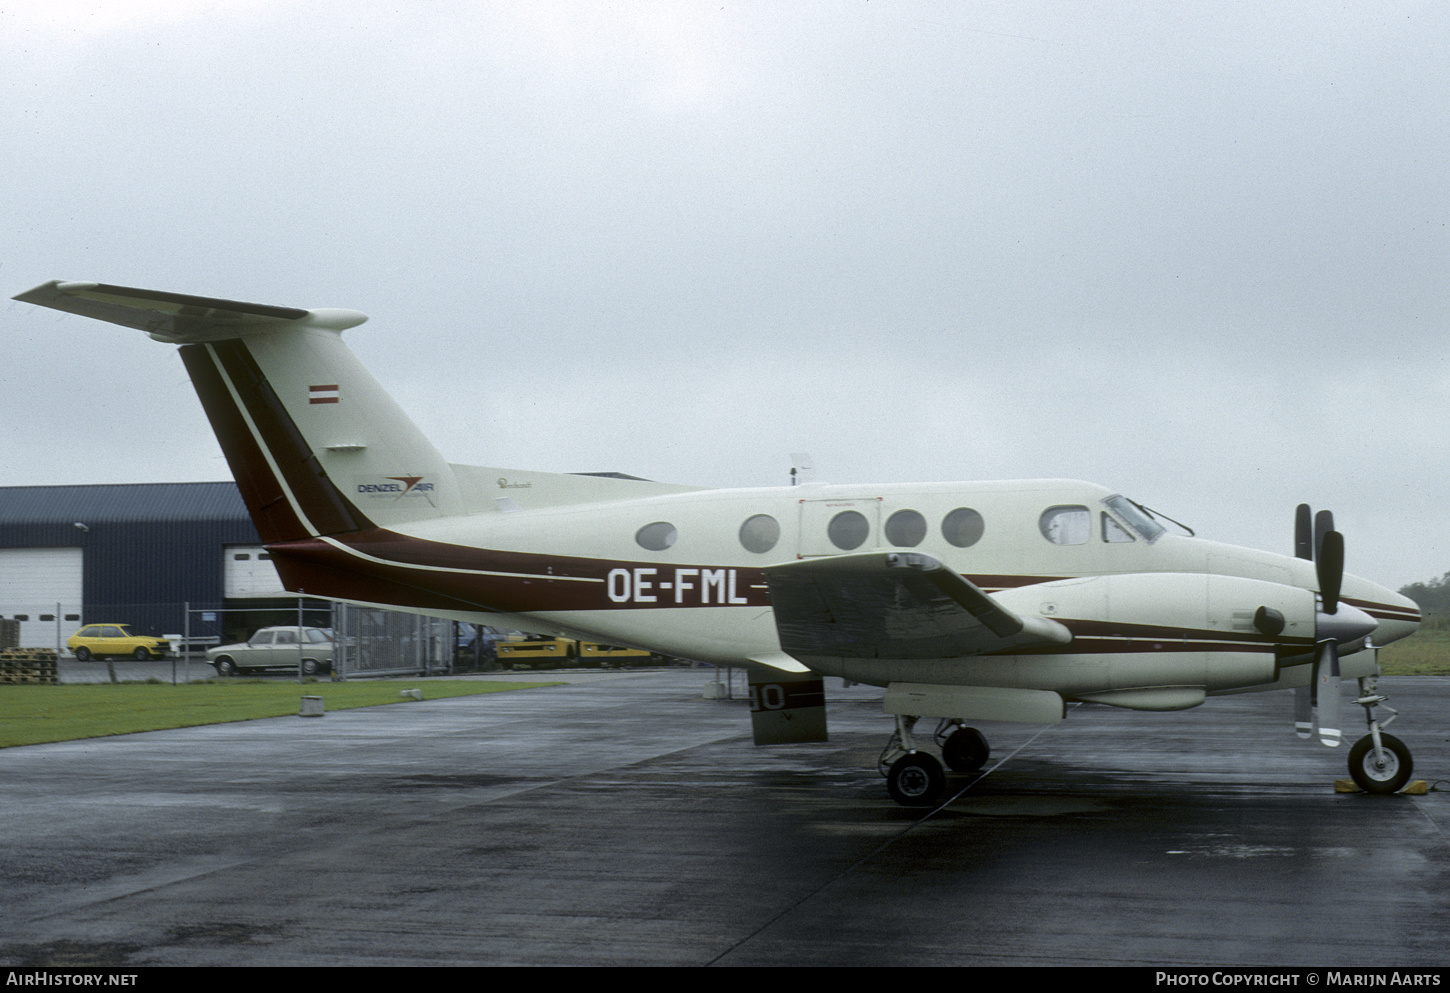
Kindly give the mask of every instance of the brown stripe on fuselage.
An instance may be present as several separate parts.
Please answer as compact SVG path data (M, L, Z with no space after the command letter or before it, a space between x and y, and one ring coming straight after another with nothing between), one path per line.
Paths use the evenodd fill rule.
M1419 622L1422 620L1421 611L1416 607L1403 607L1344 597L1340 597L1342 602L1358 608L1378 619L1384 619Z
M769 607L770 603L762 569L600 559L490 550L418 539L377 527L357 533L332 537L337 543L313 539L267 545L287 588L337 598L429 606L431 596L468 609L515 613L567 610L598 610L733 606ZM634 581L642 574L649 576L651 601L632 598L617 602L609 596L611 572L626 571ZM703 571L733 574L732 603L716 587L705 593ZM688 593L675 584L687 573Z

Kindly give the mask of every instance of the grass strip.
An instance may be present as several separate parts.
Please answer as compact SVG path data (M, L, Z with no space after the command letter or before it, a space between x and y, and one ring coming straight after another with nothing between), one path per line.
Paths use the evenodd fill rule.
M201 682L175 686L162 683L109 683L42 685L0 685L0 748L291 715L298 714L301 696L322 696L327 711L410 702L399 694L403 689L421 689L424 700L559 685L554 682L498 682L482 680L418 680L294 683L236 680Z
M1379 661L1384 675L1450 675L1450 631L1442 623L1425 623L1417 633L1410 637L1391 644L1379 650Z

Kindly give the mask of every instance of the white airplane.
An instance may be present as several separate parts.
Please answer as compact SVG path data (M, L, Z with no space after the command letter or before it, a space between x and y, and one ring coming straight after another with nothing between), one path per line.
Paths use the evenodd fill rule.
M1413 600L1343 571L1343 542L1327 514L1299 507L1295 556L1266 553L1171 532L1148 509L1106 488L1069 479L913 485L825 485L711 491L611 474L560 474L448 464L343 343L341 332L368 319L358 311L267 306L85 282L52 281L14 299L141 329L179 349L250 512L287 588L300 594L650 649L664 654L750 670L757 743L824 738L823 674L885 687L884 708L897 722L879 763L892 796L903 805L935 804L946 790L943 764L912 735L919 717L939 718L934 740L952 771L974 773L988 758L987 742L967 721L1061 722L1071 701L1159 712L1195 707L1211 695L1293 688L1299 735L1339 745L1340 678L1357 677L1369 732L1349 752L1350 773L1367 792L1394 793L1409 779L1411 754L1377 719L1376 648L1414 633L1421 615Z

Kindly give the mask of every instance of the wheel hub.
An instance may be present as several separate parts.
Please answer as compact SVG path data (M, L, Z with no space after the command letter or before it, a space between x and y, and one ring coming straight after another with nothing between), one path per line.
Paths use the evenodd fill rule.
M1393 753L1385 748L1383 759L1375 759L1373 750L1369 751L1370 760L1366 766L1366 773L1375 779L1387 781L1394 778L1398 771L1399 762Z
M902 792L913 797L917 797L925 795L930 786L930 778L923 769L912 768L902 772L899 781L899 785Z

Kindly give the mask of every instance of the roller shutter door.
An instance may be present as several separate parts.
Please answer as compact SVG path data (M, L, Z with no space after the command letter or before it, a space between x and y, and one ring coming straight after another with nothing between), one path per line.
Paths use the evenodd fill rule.
M284 588L269 553L262 546L230 546L225 549L224 587L226 599L290 596Z
M19 644L23 647L56 647L58 639L62 643L81 626L83 617L83 548L6 548L0 550L0 617L21 619ZM56 622L58 604L60 605L59 629Z

